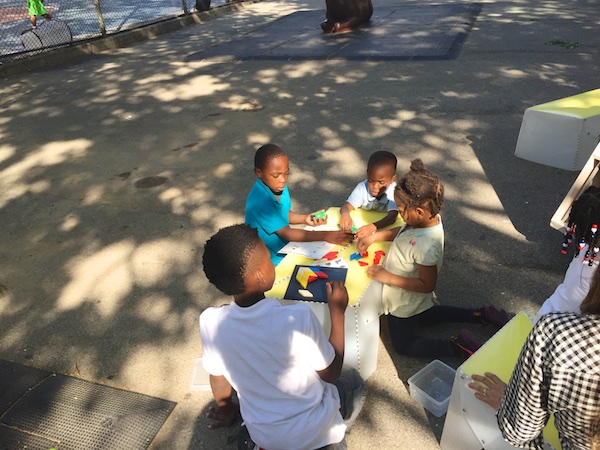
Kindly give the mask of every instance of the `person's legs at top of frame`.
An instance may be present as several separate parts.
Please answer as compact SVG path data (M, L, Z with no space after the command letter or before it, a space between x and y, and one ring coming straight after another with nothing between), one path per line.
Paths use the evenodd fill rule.
M321 23L321 27L325 33L340 33L350 31L361 26L370 20L373 12L373 8L371 0L326 0L326 20Z
M40 16L47 20L51 20L52 16L47 12L41 0L27 0L28 11L30 18L30 22L33 28L36 28L37 24L37 17Z

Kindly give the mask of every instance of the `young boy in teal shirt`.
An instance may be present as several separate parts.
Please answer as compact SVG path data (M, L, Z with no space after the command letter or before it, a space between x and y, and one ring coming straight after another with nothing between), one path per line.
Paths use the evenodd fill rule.
M325 241L335 244L350 243L353 239L353 234L347 231L311 231L290 227L290 224L304 224L313 226L326 223L326 219L316 218L315 213L309 214L298 214L291 210L291 198L286 184L289 173L289 160L281 148L273 144L266 144L258 149L254 157L255 172L257 179L246 200L245 223L258 230L258 234L267 246L270 252L272 263L277 264L283 259L284 255L278 254L279 250L290 241L302 242L319 241Z

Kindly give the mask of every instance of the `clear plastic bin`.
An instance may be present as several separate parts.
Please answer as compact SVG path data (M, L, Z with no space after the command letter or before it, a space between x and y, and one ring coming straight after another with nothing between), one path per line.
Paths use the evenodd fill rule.
M440 417L446 413L448 408L455 374L455 370L439 360L434 360L418 372L409 378L408 382L411 396L436 417Z

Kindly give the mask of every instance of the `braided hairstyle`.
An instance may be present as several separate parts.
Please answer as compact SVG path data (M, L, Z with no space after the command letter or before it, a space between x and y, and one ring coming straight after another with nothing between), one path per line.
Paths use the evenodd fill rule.
M588 245L584 261L589 261L589 265L593 265L598 253L599 247L598 225L600 224L600 187L592 186L584 191L580 196L572 205L565 234L562 253L565 254L574 238L577 243L575 250L575 256Z
M210 282L222 292L228 295L239 295L245 291L245 276L247 267L254 251L262 241L258 234L257 230L243 224L238 224L221 229L206 242L202 261L205 274Z
M442 207L444 199L444 188L438 176L426 168L421 159L415 159L411 162L410 171L398 180L395 190L395 198L397 203L403 203L409 208L427 206L433 216L437 215Z

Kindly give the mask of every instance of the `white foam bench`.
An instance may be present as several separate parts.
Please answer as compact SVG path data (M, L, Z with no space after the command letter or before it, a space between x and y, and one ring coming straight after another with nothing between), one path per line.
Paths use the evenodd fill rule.
M590 156L600 139L600 88L580 94L560 99L528 108L524 114L515 152L516 156L526 160L562 169L576 171L581 170Z

